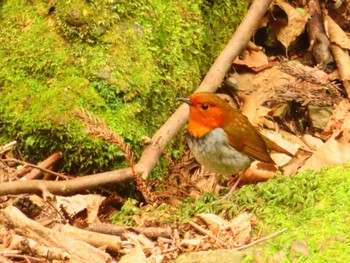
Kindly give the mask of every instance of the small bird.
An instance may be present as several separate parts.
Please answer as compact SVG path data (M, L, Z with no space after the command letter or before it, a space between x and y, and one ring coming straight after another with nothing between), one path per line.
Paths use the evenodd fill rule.
M253 161L256 160L266 163L275 164L269 155L268 150L274 150L291 156L295 156L290 153L266 137L259 133L257 129L252 125L246 117L216 94L208 92L198 92L187 98L178 98L190 106L188 126L188 140L189 146L196 160L210 171L225 175L230 175L235 174L248 168ZM227 197L232 195L231 190Z

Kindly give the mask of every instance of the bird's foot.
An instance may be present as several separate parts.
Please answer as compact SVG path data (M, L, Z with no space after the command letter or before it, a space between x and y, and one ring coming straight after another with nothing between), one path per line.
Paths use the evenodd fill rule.
M229 200L233 194L237 191L237 187L240 182L242 178L242 175L240 175L234 185L230 188L229 192L220 199L221 200Z

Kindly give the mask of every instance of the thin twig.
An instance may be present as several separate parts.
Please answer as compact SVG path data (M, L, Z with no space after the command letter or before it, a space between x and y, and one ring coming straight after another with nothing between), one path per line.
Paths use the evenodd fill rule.
M0 161L9 162L13 162L17 163L31 167L35 168L44 172L46 172L61 178L67 180L70 178L74 178L73 177L65 175L58 173L55 172L45 168L23 161L13 158L6 158L8 159L3 159Z
M220 239L216 237L210 232L206 230L199 225L192 221L190 221L189 224L194 228L203 234L204 234L209 237L211 238L221 245L225 247L227 246L227 243L226 243Z
M264 241L268 239L272 238L288 230L288 228L284 228L270 235L263 237L252 242L248 244L229 250L232 251L232 252L242 250L247 248Z
M13 258L25 259L29 259L35 261L43 262L47 262L46 259L42 258L35 257L26 255L14 254L5 254L2 256Z

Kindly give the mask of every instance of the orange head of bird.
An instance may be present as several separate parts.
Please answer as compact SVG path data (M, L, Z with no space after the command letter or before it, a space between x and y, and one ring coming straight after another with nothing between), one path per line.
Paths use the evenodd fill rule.
M228 120L228 112L232 111L232 107L224 100L218 96L212 93L208 92L199 92L195 93L188 98L180 98L178 99L186 103L190 106L190 112L188 126L188 131L191 136L199 138L204 136L214 129L216 128L223 127Z

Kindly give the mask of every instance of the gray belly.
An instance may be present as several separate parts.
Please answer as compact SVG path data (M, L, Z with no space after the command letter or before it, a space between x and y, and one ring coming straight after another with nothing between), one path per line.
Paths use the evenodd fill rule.
M251 160L246 154L238 151L232 147L228 143L228 139L224 131L220 128L217 128L208 134L203 138L197 138L189 136L188 140L189 142L189 146L194 156L198 162L210 171L226 175L231 175L248 168L250 166Z

